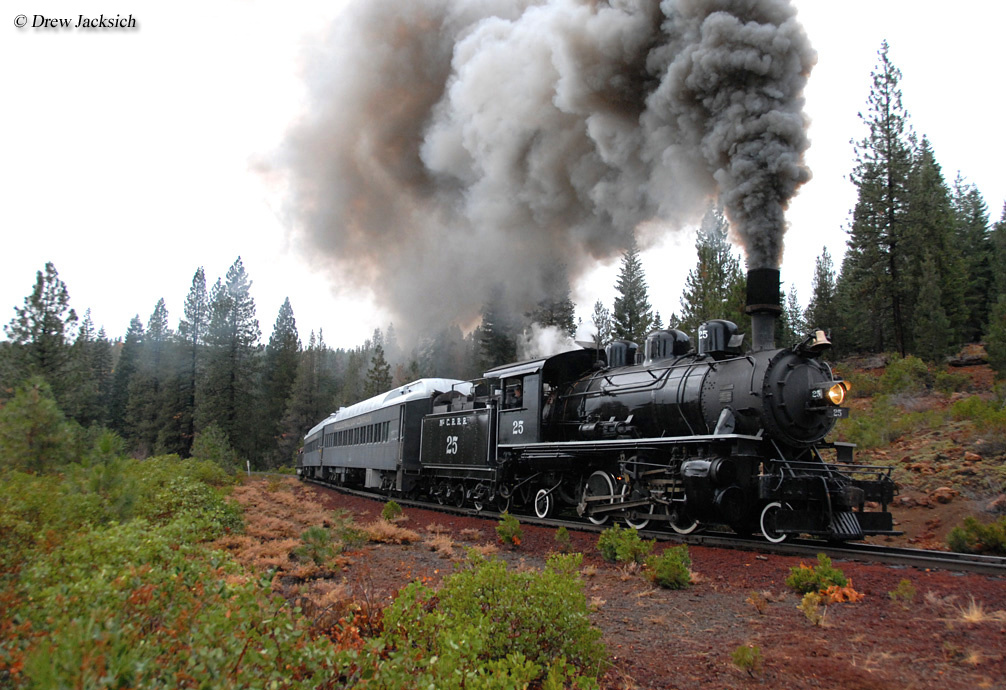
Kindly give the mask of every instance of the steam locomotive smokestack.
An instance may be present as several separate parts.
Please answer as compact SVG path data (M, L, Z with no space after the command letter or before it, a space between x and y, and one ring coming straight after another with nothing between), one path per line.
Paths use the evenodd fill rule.
M752 317L752 345L754 352L775 348L774 335L776 321L782 310L780 303L780 270L772 268L758 268L747 271L747 304L744 311Z

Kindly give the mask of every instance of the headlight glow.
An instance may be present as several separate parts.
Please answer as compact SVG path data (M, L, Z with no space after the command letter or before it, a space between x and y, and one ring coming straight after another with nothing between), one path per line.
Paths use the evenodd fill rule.
M837 383L828 388L826 395L828 399L832 404L837 406L842 404L844 401L846 389L845 385L842 383Z

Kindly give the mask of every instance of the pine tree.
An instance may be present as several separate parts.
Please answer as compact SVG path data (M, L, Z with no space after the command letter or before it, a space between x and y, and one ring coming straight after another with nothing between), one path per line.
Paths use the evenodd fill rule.
M995 372L998 379L1006 379L1006 293L999 295L998 300L991 310L988 329L985 339L989 363Z
M311 428L334 410L335 405L331 375L328 368L328 350L324 343L323 337L316 337L312 330L309 338L308 347L300 352L297 374L282 420L282 431L277 443L277 453L282 463L292 461L305 435Z
M543 292L544 296L527 316L529 321L547 327L555 327L571 338L575 336L576 330L575 307L570 297L570 287L567 272L564 265L559 265L546 273L543 278Z
M109 408L109 423L111 428L130 441L134 440L134 431L131 421L127 416L127 412L129 401L129 387L133 377L139 368L144 335L143 323L137 314L131 320L115 366Z
M888 43L884 41L879 52L879 63L872 75L872 86L868 101L869 111L859 115L869 129L869 134L855 146L856 165L851 177L858 193L843 271L845 307L856 310L851 315L855 323L871 325L870 342L855 343L881 352L889 342L904 356L906 349L906 320L904 304L908 287L904 278L907 258L902 244L906 234L906 212L908 201L908 178L911 171L914 142L899 88L901 73L890 60Z
M479 339L482 367L484 371L506 363L514 362L517 358L517 338L519 330L514 318L510 314L503 300L503 288L497 287L490 291L490 295L483 309L483 319L480 326Z
M924 360L935 363L940 361L947 352L951 341L952 330L950 321L943 308L943 299L940 288L940 281L933 279L921 283L913 327L915 331L915 342L914 351ZM932 255L927 255L921 266L923 274L936 275L937 267Z
M12 398L0 407L0 469L11 468L34 473L44 473L73 460L73 436L54 398L47 382L38 375L30 378L17 388Z
M1000 221L995 224L991 238L991 250L992 254L991 269L991 279L993 295L990 301L994 306L1000 296L1006 295L1006 203L1004 203Z
M639 255L637 244L634 238L623 254L620 273L615 287L617 294L612 312L613 329L615 337L629 340L641 345L650 331L653 321L653 316L647 292L647 286Z
M364 392L365 397L372 397L388 391L391 387L392 378L391 377L390 366L385 359L383 347L379 342L373 349L373 353L370 367L367 373L367 377Z
M964 322L961 330L962 340L966 342L976 342L985 330L990 309L994 303L993 286L993 246L987 205L975 185L967 184L959 174L955 180L952 201L955 225L954 242L962 257L965 282L963 289L963 310Z
M166 392L173 381L169 349L173 335L168 324L168 313L162 297L156 304L147 324L137 368L129 381L126 414L132 431L131 440L135 449L145 456L155 451L163 422L162 415L171 416L165 405Z
M265 454L273 458L268 464L274 466L288 458L276 457L275 450L278 438L282 433L283 416L297 376L299 361L300 343L293 311L288 297L286 298L278 313L270 339L265 351L263 370L263 392L264 398L262 408L263 419L260 428L264 430L272 430L261 441L266 448L271 449Z
M31 376L41 376L50 385L58 403L61 403L67 388L67 369L71 355L69 336L78 319L75 311L70 307L68 289L60 278L52 262L47 262L44 271L38 271L32 293L24 299L24 306L20 308L15 307L15 316L4 329L13 346L21 379Z
M906 320L906 347L914 353L920 337L927 337L918 329L921 319L928 318L919 313L917 305L924 283L936 281L941 295L943 312L950 325L949 337L951 343L959 341L966 322L964 295L966 287L966 269L959 246L955 239L955 221L950 192L928 140L924 137L914 157L913 166L908 182L908 206L904 215L906 220L901 249L905 260L906 269L903 273L903 281L910 287L904 293L903 310ZM923 265L929 265L933 272L925 273ZM927 257L932 261L931 265L925 263Z
M822 254L816 259L814 276L812 284L812 295L805 314L805 320L808 328L830 330L838 325L838 317L835 303L836 295L836 279L833 263L827 247L823 247Z
M188 457L195 435L195 427L197 384L203 367L203 349L210 316L210 309L204 270L201 266L195 273L183 307L183 316L178 325L178 338L181 344L180 367L176 393L178 402L176 414L181 437L181 454Z
M69 391L64 401L63 410L66 415L85 427L105 424L107 416L108 396L111 385L112 368L111 345L104 336L104 331L95 332L89 308L81 320L76 339L71 347L71 353L67 376Z
M807 333L808 328L800 305L795 286L791 286L783 307L780 323L780 332L778 341L780 345L788 346L794 344Z
M255 304L250 292L251 282L239 257L229 269L223 282L217 280L210 298L210 320L206 335L207 351L206 373L200 380L197 398L197 428L204 428L214 423L226 433L232 446L242 457L256 461L256 417L254 413L257 402L257 343L260 336L259 324L255 316Z
M591 319L594 329L593 341L597 349L602 349L612 338L613 328L610 311L603 304L600 299L595 302Z
M705 214L696 239L697 266L689 272L681 300L680 329L695 334L701 323L714 319L727 319L737 324L743 331L747 321L743 313L745 298L745 277L740 267L740 260L733 254L728 239L728 224L721 210L711 207Z

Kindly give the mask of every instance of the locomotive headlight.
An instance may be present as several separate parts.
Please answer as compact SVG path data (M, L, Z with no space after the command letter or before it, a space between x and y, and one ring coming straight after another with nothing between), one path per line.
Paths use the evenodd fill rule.
M844 401L847 388L846 384L843 382L838 382L827 389L826 396L829 402L836 406L841 405Z

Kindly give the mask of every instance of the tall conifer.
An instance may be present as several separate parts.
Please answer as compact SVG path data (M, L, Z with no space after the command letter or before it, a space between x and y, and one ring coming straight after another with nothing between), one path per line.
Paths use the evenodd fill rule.
M843 308L853 315L853 322L870 326L870 333L849 331L861 341L854 344L881 351L890 343L903 355L906 350L906 319L904 305L909 286L904 279L907 259L903 243L906 238L906 211L908 200L908 180L913 161L914 139L903 104L899 85L901 73L890 60L888 43L884 41L878 54L879 62L872 76L872 86L868 99L868 111L859 115L869 130L867 136L855 144L856 163L851 178L859 191L841 276L845 282Z
M613 330L615 337L629 340L642 345L653 324L653 316L644 273L639 256L638 247L634 238L623 254L620 272L616 285L617 296L614 301L612 313Z

